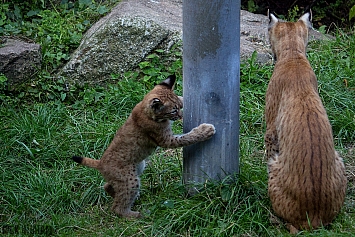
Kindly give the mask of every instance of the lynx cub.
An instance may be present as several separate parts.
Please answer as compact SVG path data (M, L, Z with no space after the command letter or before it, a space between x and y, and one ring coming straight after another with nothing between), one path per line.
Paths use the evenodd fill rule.
M189 145L209 139L214 135L215 129L213 125L209 124L202 124L192 130L188 133L180 135L173 135L170 124L170 120L176 120L182 117L180 109L183 107L182 100L172 92L175 81L175 76L170 76L164 81L154 87L154 89L147 94L142 101L135 106L131 114L123 126L117 132L113 140L104 153L100 160L96 160L89 158L74 156L73 160L83 165L98 169L106 180L104 188L109 195L113 197L113 201L112 210L122 217L140 217L141 213L130 210L139 192L140 183L139 176L143 171L145 164L144 159L154 152L157 146L168 148L175 148Z
M291 233L296 233L301 229L311 229L330 224L343 205L347 183L343 161L334 148L331 126L317 90L317 79L306 56L306 49L308 38L308 30L311 26L311 13L306 13L296 22L280 22L273 14L269 15L270 21L268 31L272 50L277 61L267 89L265 114L267 127L265 137L266 154L268 159L268 170L269 174L268 191L275 213L287 222Z

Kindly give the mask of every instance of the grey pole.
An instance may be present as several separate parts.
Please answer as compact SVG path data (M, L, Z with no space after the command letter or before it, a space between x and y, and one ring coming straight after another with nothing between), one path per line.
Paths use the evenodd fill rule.
M239 173L239 121L240 55L240 0L183 0L183 81L184 115L183 124L185 133L202 123L213 123L216 129L216 133L211 140L183 148L183 178L185 183L190 184L203 183L207 180L219 180L230 174Z

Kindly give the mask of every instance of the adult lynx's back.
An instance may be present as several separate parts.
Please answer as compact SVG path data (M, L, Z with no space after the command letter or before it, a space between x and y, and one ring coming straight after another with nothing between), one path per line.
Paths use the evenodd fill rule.
M294 233L301 229L310 229L327 225L332 221L343 205L346 188L345 168L342 160L334 148L331 126L317 90L317 79L306 57L306 49L308 38L308 30L311 26L310 19L312 14L306 13L296 22L280 22L274 15L270 14L269 35L271 45L276 61L274 71L269 83L266 95L266 104L265 113L267 128L265 136L266 153L268 160L268 168L269 172L268 191L275 213L289 223L290 232Z

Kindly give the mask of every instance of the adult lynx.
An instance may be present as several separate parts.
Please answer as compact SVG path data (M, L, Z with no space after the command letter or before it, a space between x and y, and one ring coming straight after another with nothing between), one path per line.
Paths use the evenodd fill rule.
M267 127L265 137L266 154L268 159L268 170L269 174L268 191L275 213L289 223L290 233L295 233L302 229L310 229L330 224L343 205L346 189L346 182L344 163L334 148L331 126L317 90L317 79L306 56L306 49L308 38L308 30L311 26L311 13L306 13L296 22L281 22L273 14L269 15L270 20L268 32L272 50L276 60L275 68L267 89L265 114Z
M154 152L157 146L168 148L175 148L189 145L206 140L212 137L215 132L214 126L210 124L202 124L192 130L188 133L180 135L173 135L170 124L170 120L176 120L181 118L182 100L172 92L175 81L175 76L170 76L164 81L154 87L154 89L147 94L142 101L135 106L131 114L123 126L117 132L113 140L108 147L100 160L96 160L78 156L74 156L73 160L83 165L98 169L101 173L107 182L104 186L107 193L114 198L112 209L119 215L125 217L141 217L140 213L130 209L138 195L140 184L139 175L142 173L145 166L144 159Z

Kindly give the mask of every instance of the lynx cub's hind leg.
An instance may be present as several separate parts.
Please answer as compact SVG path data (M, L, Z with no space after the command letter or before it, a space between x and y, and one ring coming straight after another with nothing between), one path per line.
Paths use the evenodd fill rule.
M107 182L104 186L105 191L112 197L114 198L115 196L115 192L112 186L108 183Z
M122 180L111 180L109 186L111 186L113 190L112 192L110 187L108 192L110 195L113 194L113 204L111 209L119 215L125 217L131 218L132 217L136 218L141 217L140 212L132 211L131 208L133 206L134 202L138 196L139 192L140 181L138 175L130 175L130 177L125 178ZM106 187L109 187L105 185L105 190L107 191Z
M145 160L144 160L138 164L137 165L137 175L140 176L143 172L145 168L146 164Z

